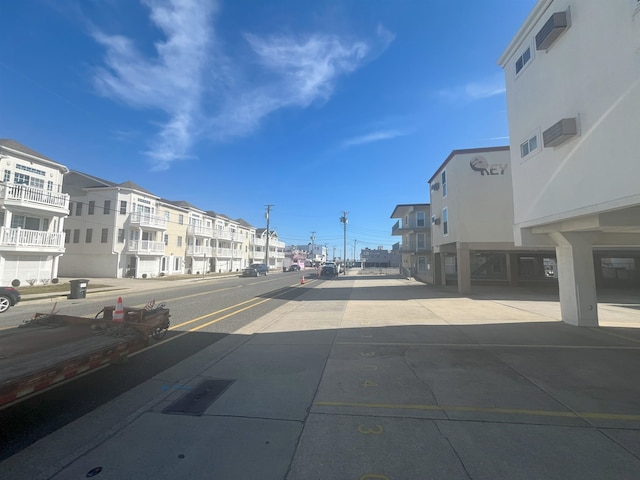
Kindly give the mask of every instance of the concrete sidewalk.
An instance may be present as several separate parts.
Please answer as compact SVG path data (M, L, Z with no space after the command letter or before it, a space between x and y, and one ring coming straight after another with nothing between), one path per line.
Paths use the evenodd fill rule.
M636 479L640 477L640 305L632 298L618 298L598 305L602 328L577 328L560 323L559 303L551 294L547 299L521 290L478 289L474 296L459 298L451 288L432 288L411 280L383 277L349 276L305 284L303 295L1 463L0 478L75 479L93 475L101 479L145 478L162 479L413 479ZM206 390L186 406L195 407L204 402L201 416L163 412L180 408L174 403L194 391L207 379L222 390L216 400Z

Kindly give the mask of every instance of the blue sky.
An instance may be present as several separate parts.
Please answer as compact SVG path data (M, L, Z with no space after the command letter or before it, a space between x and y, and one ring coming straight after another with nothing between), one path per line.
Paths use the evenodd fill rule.
M452 150L509 144L503 72L495 63L531 9L536 0L134 0L8 0L2 3L3 40L0 44L0 138L11 138L73 169L116 182L131 180L163 198L187 201L204 210L214 210L265 228L265 204L272 204L271 225L287 244L307 244L315 231L315 242L343 252L342 211L348 212L347 249L389 247L401 239L391 236L391 213L398 203L429 203L427 181Z

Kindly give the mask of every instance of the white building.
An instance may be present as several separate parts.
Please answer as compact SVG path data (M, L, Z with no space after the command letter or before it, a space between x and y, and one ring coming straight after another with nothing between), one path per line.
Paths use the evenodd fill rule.
M470 292L472 282L503 282L515 286L520 280L543 281L547 280L544 267L545 257L549 257L549 249L529 247L525 249L515 247L513 231L513 197L511 173L511 158L508 146L458 150L453 150L430 179L431 227L432 246L434 255L433 264L429 266L433 283L438 284L457 283L459 292L464 294Z
M64 252L64 237L63 228L64 220L68 212L69 196L62 192L63 176L69 169L13 140L0 138L0 167L3 173L3 180L0 185L0 284L9 285L16 279L22 284L46 282L58 277L59 260Z
M640 137L638 130L640 115L640 2L636 0L539 0L498 61L505 72L511 148L511 158L514 204L515 242L519 245L553 245L557 254L562 320L575 325L594 326L598 324L596 278L599 273L598 255L594 266L594 248L598 248L601 257L624 256L624 249L635 249L626 253L638 267L640 236Z
M392 235L401 236L400 248L401 256L401 265L404 274L413 276L428 283L433 283L432 253L431 240L431 204L397 204L390 218L399 218L392 228ZM368 259L364 259L365 263L376 263Z

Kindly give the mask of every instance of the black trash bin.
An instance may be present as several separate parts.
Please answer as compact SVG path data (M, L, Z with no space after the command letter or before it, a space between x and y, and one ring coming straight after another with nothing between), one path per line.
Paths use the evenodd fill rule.
M86 298L87 287L90 280L84 279L77 279L75 280L70 280L70 293L68 297L70 299L77 299Z

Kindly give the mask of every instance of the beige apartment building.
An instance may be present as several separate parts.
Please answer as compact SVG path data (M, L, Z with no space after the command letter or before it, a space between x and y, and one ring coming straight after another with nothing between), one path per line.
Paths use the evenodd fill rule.
M640 255L640 138L637 131L640 118L640 2L636 0L539 0L498 61L505 74L511 149L511 172L513 187L514 240L518 246L549 245L555 249L562 315L564 322L582 326L598 326L596 283L620 275L637 287Z
M431 205L426 203L418 204L400 204L395 207L390 217L398 219L392 228L392 235L401 237L399 248L401 255L401 270L404 275L411 276L428 283L433 283L434 270L432 263L431 230Z

